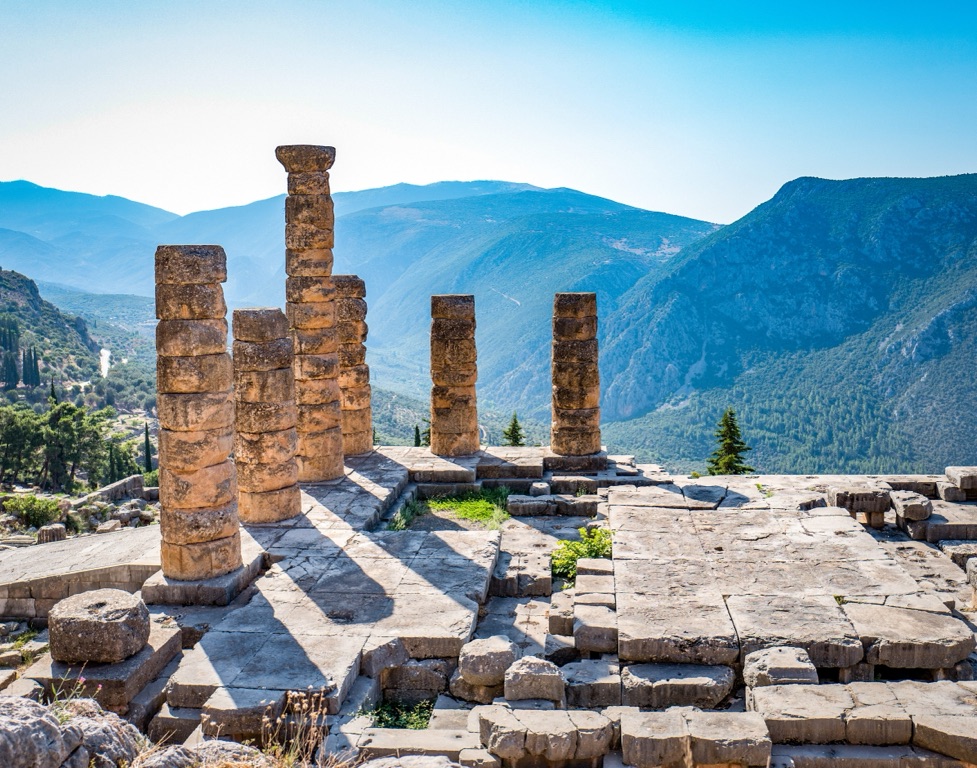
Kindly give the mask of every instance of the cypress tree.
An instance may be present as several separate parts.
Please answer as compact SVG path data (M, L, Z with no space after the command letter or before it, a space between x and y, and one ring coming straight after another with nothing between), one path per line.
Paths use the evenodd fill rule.
M49 397L56 405L59 401L58 400L54 382L53 376L50 381L50 390Z
M144 455L145 460L144 465L144 471L148 473L151 472L153 468L152 463L152 449L149 431L148 420L145 425L144 434Z
M421 447L421 433L418 425L415 425L414 430L414 447Z
M502 433L503 440L502 444L508 446L525 446L524 442L525 434L518 420L516 412L514 412L511 420L508 426Z
M743 456L746 452L752 450L742 439L733 408L726 408L715 433L718 443L716 451L712 454L707 463L707 470L709 475L733 475L748 474L753 472L753 468L745 463Z

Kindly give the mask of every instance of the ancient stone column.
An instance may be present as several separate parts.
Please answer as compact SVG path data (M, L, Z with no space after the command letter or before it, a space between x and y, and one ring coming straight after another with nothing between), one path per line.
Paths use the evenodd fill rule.
M431 406L431 449L434 454L445 456L456 456L472 454L480 450L476 400L477 361L475 339L475 312L474 295L434 295L431 300L432 324L431 331L430 364L432 383Z
M235 461L238 473L238 503L241 520L250 523L276 522L297 516L301 511L301 498L295 454L297 446L295 388L293 369L293 350L286 317L279 308L236 309L233 314L233 355L235 394Z
M343 442L343 451L346 456L367 453L373 450L373 437L370 376L369 366L365 362L365 343L368 331L366 321L367 305L365 299L365 281L354 275L334 275L333 280L336 294L337 325L339 348L339 376Z
M286 312L294 349L294 370L298 416L296 460L300 482L314 482L334 479L343 476L343 449L338 368L335 292L332 281L334 212L329 186L329 171L334 161L336 151L332 147L297 145L277 147L276 156L288 172L288 194L285 211L286 269Z
M579 456L597 453L601 451L600 416L600 385L598 363L597 320L596 293L556 293L554 303L552 357L552 405L551 450L558 455Z
M159 424L159 470L163 573L167 578L186 581L207 579L234 571L242 565L235 466L229 458L233 445L234 407L232 396L232 364L227 349L226 309L220 284L226 280L226 256L221 246L159 246L156 252L157 380Z

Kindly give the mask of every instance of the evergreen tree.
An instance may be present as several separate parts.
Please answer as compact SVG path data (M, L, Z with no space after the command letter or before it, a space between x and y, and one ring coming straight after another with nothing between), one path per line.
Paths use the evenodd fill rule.
M152 449L149 431L148 422L146 422L144 432L144 471L147 473L152 472L153 468L152 463Z
M745 463L743 456L746 452L752 450L742 439L733 408L727 408L720 421L715 435L719 445L707 462L707 470L709 475L739 475L753 473L753 468Z
M508 426L502 433L502 444L508 446L525 446L525 434L518 420L516 412L514 412L511 420Z
M53 402L54 404L58 404L58 400L54 382L53 376L50 381L50 390L49 397Z
M110 484L115 482L118 478L116 457L114 444L110 443L108 449L108 483Z
M425 429L421 431L420 435L421 441L422 446L431 446L431 428L429 419L423 419L426 425Z
M2 374L3 386L5 390L15 389L19 381L18 369L15 354L11 351L4 351L2 359Z
M421 434L419 426L415 424L414 431L414 447L420 447L422 443L421 442Z

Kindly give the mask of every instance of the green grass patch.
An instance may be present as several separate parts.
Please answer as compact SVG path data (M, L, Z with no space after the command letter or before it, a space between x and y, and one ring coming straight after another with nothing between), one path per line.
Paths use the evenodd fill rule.
M496 530L509 518L506 506L509 490L505 486L496 488L484 489L480 493L461 496L428 499L426 503L427 507L432 510L449 512L457 518L480 523L487 529Z
M403 729L422 730L427 728L433 712L434 701L423 701L412 705L389 702L380 703L375 709L367 713L372 718L374 727Z
M421 516L427 512L427 508L425 504L416 499L412 499L404 504L402 508L392 515L386 527L387 530L396 531L402 531L407 529L417 517Z
M551 565L553 577L559 579L563 579L567 588L574 585L577 569L577 561L582 558L599 558L610 559L612 555L612 533L606 528L578 528L581 539L577 541L571 540L560 540L551 556Z

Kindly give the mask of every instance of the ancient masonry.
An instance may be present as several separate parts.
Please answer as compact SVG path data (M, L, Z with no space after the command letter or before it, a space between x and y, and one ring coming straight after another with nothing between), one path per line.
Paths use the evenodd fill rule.
M302 509L295 454L297 445L295 391L292 344L285 315L277 308L235 310L233 316L234 347L233 352L235 394L235 459L238 471L239 509L241 519L247 523L267 523L295 517Z
M598 364L597 319L596 293L557 293L554 300L552 358L552 403L551 450L558 455L580 456L598 453L601 449L600 418L600 382Z
M299 481L316 482L336 479L343 475L343 447L338 368L335 290L332 279L334 232L334 216L328 173L336 157L333 147L297 145L277 147L276 156L288 172L288 194L285 211L286 281L286 312L294 346L294 369L298 416L296 457Z
M366 290L364 280L354 275L335 275L333 279L336 295L336 310L339 350L338 354L343 453L347 456L367 453L373 450L373 435L371 401L370 370L365 361L366 351L365 345L368 329L366 322L367 304L365 300Z
M435 455L452 457L474 454L479 451L479 436L475 385L477 378L477 358L475 340L475 303L473 295L436 295L431 298L432 322L430 344L430 367L432 380L431 401L431 450Z
M229 573L242 566L235 465L229 458L233 445L232 362L227 350L226 308L220 283L226 281L226 256L220 246L160 246L155 253L158 369L159 461L163 575L175 580L203 580Z

